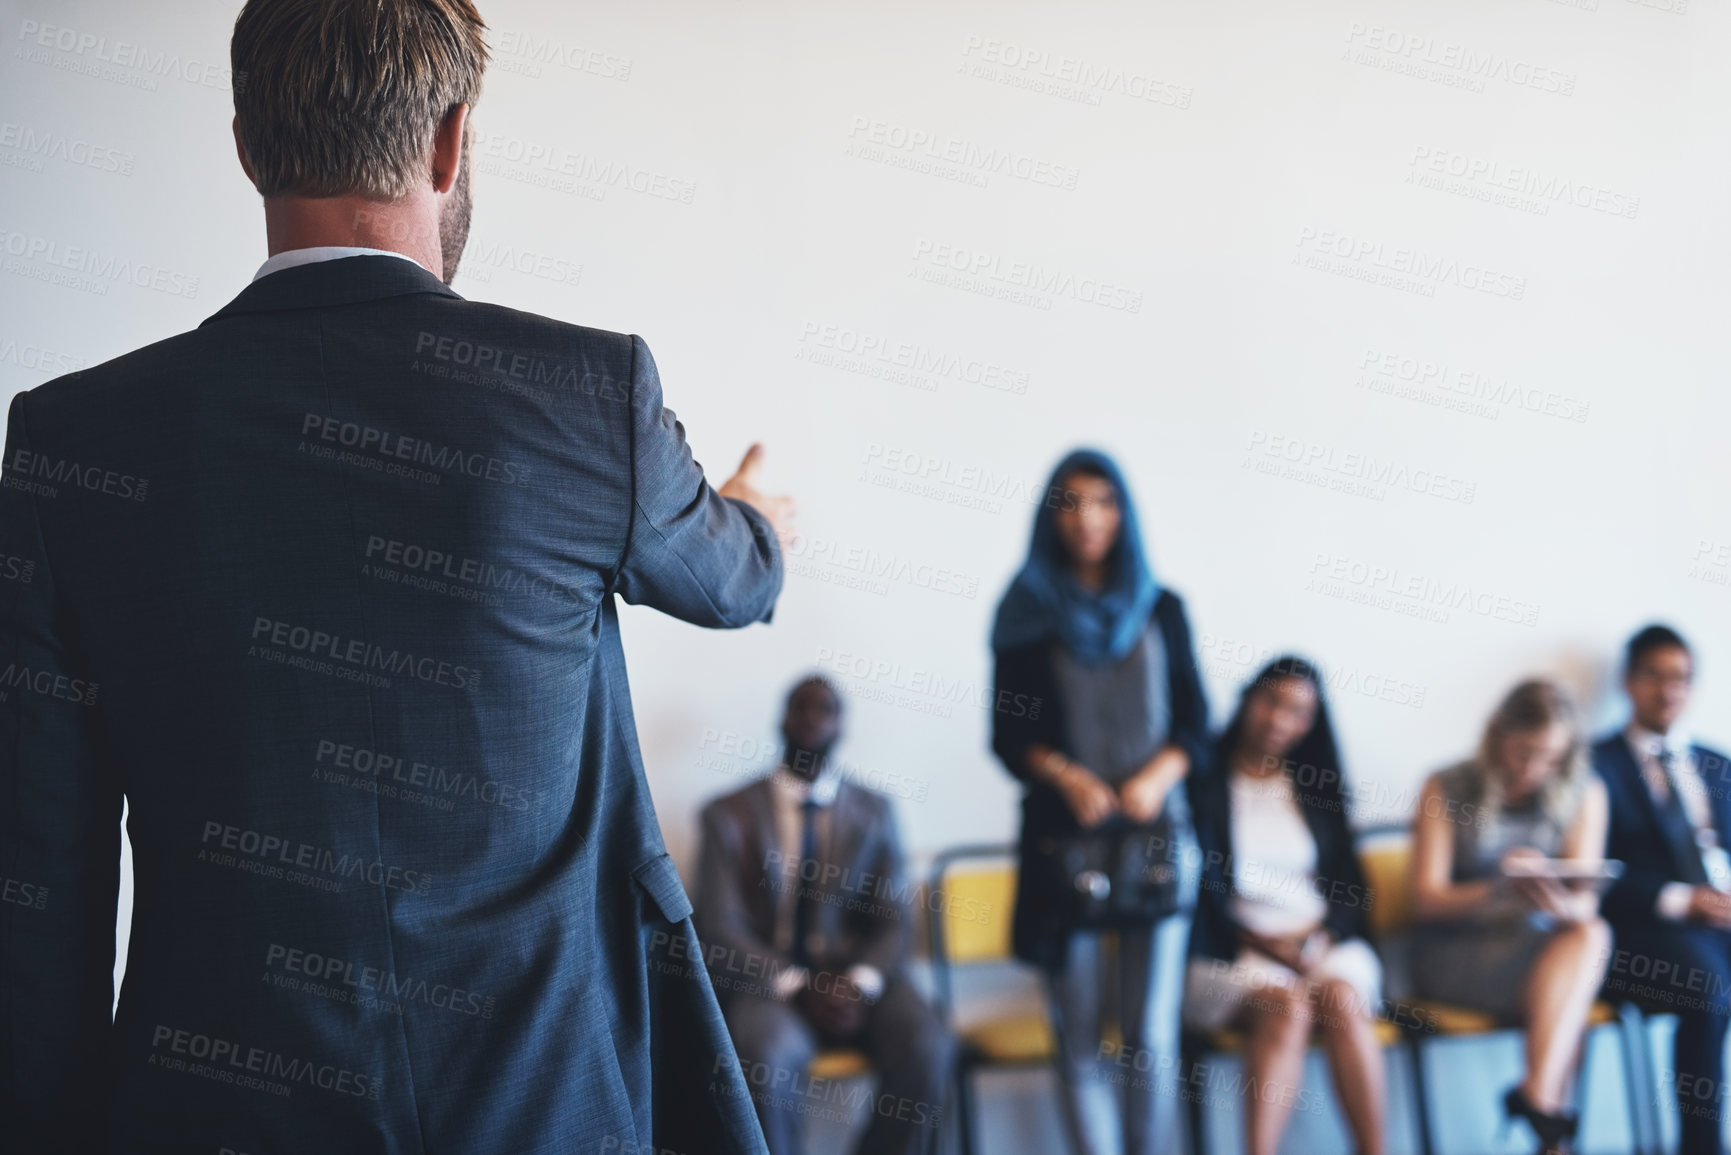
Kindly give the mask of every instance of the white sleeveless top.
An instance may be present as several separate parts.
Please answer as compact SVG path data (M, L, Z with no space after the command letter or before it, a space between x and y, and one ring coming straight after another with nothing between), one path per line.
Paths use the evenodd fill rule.
M1316 877L1318 848L1293 791L1291 779L1284 773L1262 780L1234 772L1230 781L1233 860L1229 865L1234 888L1231 907L1234 920L1251 931L1269 936L1286 936L1309 931L1321 923L1326 913L1326 900L1317 892Z

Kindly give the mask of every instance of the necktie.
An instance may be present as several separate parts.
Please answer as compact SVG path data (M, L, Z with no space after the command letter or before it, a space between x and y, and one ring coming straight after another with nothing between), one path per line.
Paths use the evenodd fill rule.
M794 965L810 968L811 960L808 941L812 913L816 903L815 880L822 875L816 864L817 846L816 820L818 808L817 803L808 797L802 804L802 826L799 865L795 880L796 894L790 955ZM805 881L808 874L812 881Z
M1667 746L1657 753L1656 760L1664 778L1667 789L1662 809L1671 827L1674 853L1682 874L1681 881L1699 885L1708 883L1709 876L1703 860L1695 829L1684 808L1679 787L1674 772L1675 754Z

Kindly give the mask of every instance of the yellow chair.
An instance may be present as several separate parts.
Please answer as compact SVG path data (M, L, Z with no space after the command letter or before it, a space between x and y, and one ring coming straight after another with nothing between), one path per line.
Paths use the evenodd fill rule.
M808 1066L807 1075L814 1080L839 1080L866 1076L872 1072L868 1058L861 1052L850 1048L838 1047L819 1051Z
M872 1066L867 1056L861 1051L848 1047L838 1047L820 1049L807 1066L807 1076L813 1080L835 1081L869 1077L872 1073Z
M974 1126L971 1078L980 1069L1050 1065L1056 1052L1048 1018L1039 1011L1006 1015L959 1026L955 1019L953 967L1012 962L1011 927L1017 877L1015 846L993 844L960 847L941 853L933 863L925 896L936 999L939 1011L959 1042L955 1089L957 1130L963 1155L973 1155Z
M1433 1040L1465 1038L1518 1029L1519 1024L1502 1021L1481 1011L1428 1000L1409 998L1407 1012L1400 1015L1413 1071L1420 1143L1423 1155L1432 1155L1436 1146L1424 1060L1425 1043ZM1375 893L1368 912L1372 934L1383 941L1407 933L1411 925L1411 841L1408 827L1387 825L1363 832L1360 843L1360 856L1369 889ZM1641 1107L1640 1014L1632 1005L1597 1001L1589 1012L1588 1031L1605 1026L1617 1027L1629 1099L1628 1112L1638 1151L1648 1150ZM1587 1053L1584 1049L1578 1080L1585 1085Z

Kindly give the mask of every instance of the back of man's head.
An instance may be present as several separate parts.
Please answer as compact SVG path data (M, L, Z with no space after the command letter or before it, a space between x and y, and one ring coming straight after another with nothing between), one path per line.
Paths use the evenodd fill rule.
M436 128L455 105L478 101L488 57L484 23L471 0L248 0L237 19L230 45L238 129L259 194L310 197L358 196L379 201L400 200L428 179L428 160Z

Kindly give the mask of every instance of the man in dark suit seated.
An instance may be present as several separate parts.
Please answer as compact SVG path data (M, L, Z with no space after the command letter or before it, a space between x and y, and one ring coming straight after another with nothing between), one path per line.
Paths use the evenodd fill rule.
M953 1039L906 974L915 912L892 807L885 797L845 779L830 754L841 735L841 698L829 681L815 675L800 682L789 695L782 723L783 757L771 774L709 803L703 810L696 922L726 1019L772 1155L794 1155L804 1148L800 1138L805 1115L822 1114L859 1100L805 1074L820 1045L846 1045L866 1052L880 1078L859 1155L911 1155L934 1148L954 1051Z
M1625 729L1602 738L1593 746L1593 763L1609 789L1610 819L1606 855L1626 863L1622 878L1605 894L1602 910L1615 932L1615 951L1603 990L1609 998L1630 1000L1650 1010L1678 1015L1673 1070L1662 1082L1674 1082L1680 1114L1681 1155L1718 1155L1722 1150L1725 1052L1731 983L1731 765L1723 754L1689 741L1677 724L1688 702L1693 674L1693 656L1681 636L1664 625L1651 625L1628 642L1623 678L1633 714Z

